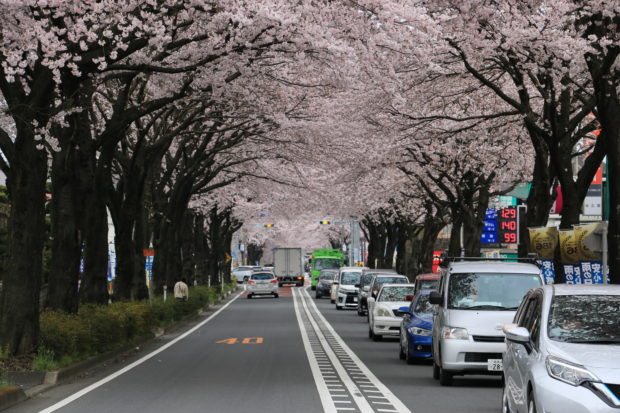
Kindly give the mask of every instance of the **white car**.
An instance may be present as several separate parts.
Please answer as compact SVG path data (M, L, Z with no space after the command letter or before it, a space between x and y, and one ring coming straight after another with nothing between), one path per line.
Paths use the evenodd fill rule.
M238 284L243 283L244 281L244 277L249 277L254 271L258 271L262 270L262 267L252 266L241 266L232 270L232 271L231 275L235 276L236 279Z
M385 336L399 337L400 333L400 328L403 315L399 310L402 307L409 306L412 299L415 293L415 285L412 283L404 283L400 284L383 284L376 298L372 297L368 297L369 307L369 337L375 341L380 341Z
M278 278L272 272L254 272L249 278L247 282L247 298L250 299L257 295L272 295L277 299L279 296Z
M549 285L529 291L521 304L512 324L504 326L507 348L502 359L505 379L503 395L503 411L515 413L544 412L579 413L619 413L620 407L620 286L614 285L599 286L587 285Z
M361 275L364 268L360 267L341 267L336 279L332 285L332 289L335 289L336 295L335 299L336 309L341 310L345 308L357 308L358 290L357 285L359 284Z

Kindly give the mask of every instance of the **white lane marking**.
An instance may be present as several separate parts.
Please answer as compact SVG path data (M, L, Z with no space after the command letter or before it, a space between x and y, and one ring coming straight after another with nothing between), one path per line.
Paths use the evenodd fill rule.
M332 413L336 412L336 407L325 382L324 382L322 373L321 373L316 359L308 338L308 334L302 320L302 318L298 303L295 290L293 290L293 296L294 308L306 354L308 358L308 360L324 411L327 413Z
M319 310L315 303L311 299L309 300L303 300L304 304L307 301L314 308L317 315L322 321L323 323L330 332L342 349L346 351L351 359L356 362L359 368L367 377L370 381L374 383L379 390L378 392L382 393L391 403L398 413L411 413L411 410L404 405L369 369L350 348L338 334L331 325L325 318ZM305 289L302 293L310 297ZM363 390L367 392L371 390Z
M315 333L323 345L324 351L330 358L338 375L349 392L352 395L353 399L362 413L375 413L368 401L364 397L361 392L340 362L337 355L334 352L331 346L327 341L324 335L308 307L307 301L301 297L301 304L304 309L312 327ZM308 293L304 291L305 292L297 293L303 295Z
M241 296L242 293L239 294L206 319L178 337L125 367L115 372L66 398L47 408L40 411L39 413L52 413L80 398L92 391L142 364L156 355L162 352L188 336L203 326L215 317Z

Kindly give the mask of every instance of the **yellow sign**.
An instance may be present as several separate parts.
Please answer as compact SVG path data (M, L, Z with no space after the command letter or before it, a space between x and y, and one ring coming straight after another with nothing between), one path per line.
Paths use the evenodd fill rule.
M584 240L593 233L598 230L600 223L591 223L593 224L581 225L575 225L574 229L578 252L579 259L583 261L601 261L601 256L597 253L592 251L585 245Z
M225 255L226 259L225 262L227 263L231 262L232 258L227 252Z
M553 259L555 250L558 242L558 229L555 227L539 227L537 228L528 228L530 240L530 246L531 252L537 253L540 258L545 259Z
M262 337L246 337L241 340L241 341L237 338L229 338L217 341L216 342L216 343L221 344L240 344L238 343L245 344L262 344L264 340Z
M562 264L579 264L579 251L577 246L577 242L574 230L559 230L559 240L560 244L561 260Z

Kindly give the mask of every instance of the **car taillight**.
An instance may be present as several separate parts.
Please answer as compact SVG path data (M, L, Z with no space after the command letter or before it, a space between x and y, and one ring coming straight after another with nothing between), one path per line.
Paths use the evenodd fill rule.
M255 284L255 281L250 280L249 279L248 284Z
M303 278L300 276L296 278L301 279Z
M279 281L276 279L274 279L269 282L271 283L276 283Z

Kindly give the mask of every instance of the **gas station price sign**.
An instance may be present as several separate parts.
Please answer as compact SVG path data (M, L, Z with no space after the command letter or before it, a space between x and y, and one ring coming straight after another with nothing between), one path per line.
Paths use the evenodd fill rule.
M498 226L497 230L498 238L498 242L506 244L516 244L518 241L517 231L518 225L518 218L517 207L506 207L498 210L497 216Z

